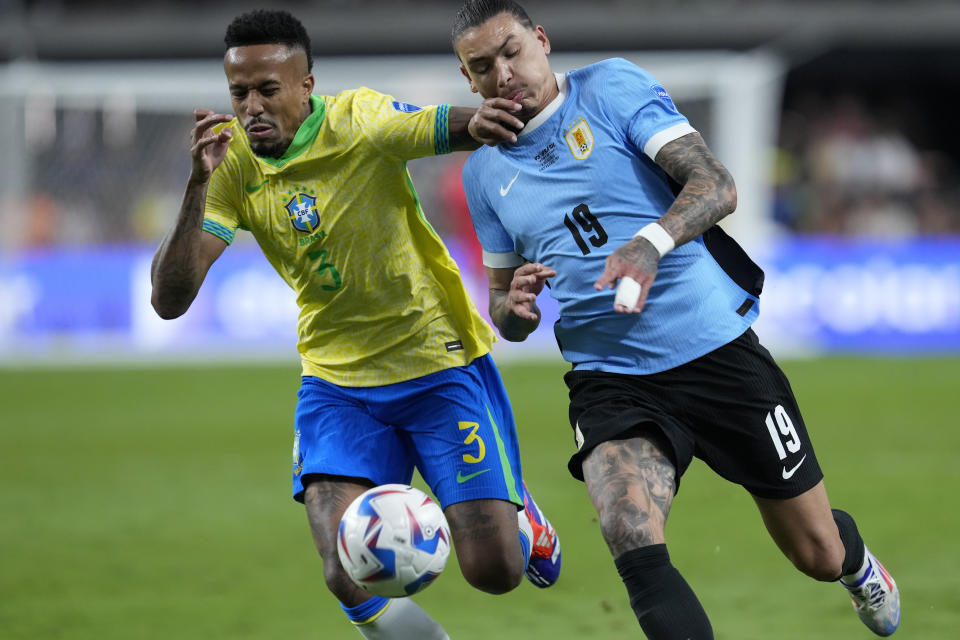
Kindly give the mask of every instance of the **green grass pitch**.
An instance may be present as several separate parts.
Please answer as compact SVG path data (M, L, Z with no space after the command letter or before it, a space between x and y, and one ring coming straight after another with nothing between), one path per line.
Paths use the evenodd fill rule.
M289 499L291 432L298 377L296 366L0 371L0 637L11 640L358 638L325 588L302 508ZM956 638L960 632L960 501L960 413L956 408L960 359L921 360L831 359L785 362L826 473L831 502L855 515L867 542L896 577L903 593L902 640ZM416 598L458 640L509 638L532 640L642 638L582 487L564 468L573 445L567 421L562 363L510 364L501 367L519 424L527 482L559 530L564 548L564 573L556 587L542 591L526 583L507 596L488 596L467 588L453 559L438 582ZM720 640L870 639L838 585L816 583L793 570L768 538L750 498L696 461L686 476L667 525L670 555L700 596Z

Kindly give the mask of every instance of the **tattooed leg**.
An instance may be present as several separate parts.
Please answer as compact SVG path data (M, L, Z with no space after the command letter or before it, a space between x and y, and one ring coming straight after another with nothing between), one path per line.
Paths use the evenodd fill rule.
M710 622L701 604L690 586L670 561L664 537L665 524L676 489L676 470L664 453L664 448L652 433L640 437L603 443L589 454L583 464L584 476L589 495L600 517L601 530L614 558L616 567L625 585L631 606L644 633L651 640L712 640L714 636Z
M601 530L613 556L617 557L629 550L664 542L665 524L676 488L675 468L656 440L646 436L602 443L589 454L583 464L584 479L589 495L599 515Z
M372 485L363 479L351 479L338 476L314 475L306 478L304 500L310 525L317 548L323 560L325 581L329 589L340 602L348 619L353 622L354 627L364 638L381 640L415 638L422 640L450 640L445 630L410 598L390 599L371 595L355 585L342 568L336 549L338 524L343 513L352 501Z
M342 515L353 500L371 486L329 476L313 476L314 480L305 486L304 500L308 520L316 547L323 561L324 576L327 587L346 606L356 606L368 600L370 595L355 585L342 568L336 548L338 525Z

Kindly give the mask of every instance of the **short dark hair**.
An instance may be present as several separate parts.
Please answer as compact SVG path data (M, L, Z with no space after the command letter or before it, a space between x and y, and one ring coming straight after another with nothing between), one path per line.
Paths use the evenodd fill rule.
M244 13L236 17L228 26L224 40L227 50L233 47L269 44L281 44L289 47L303 50L307 59L308 70L312 70L312 60L310 39L302 23L289 12L281 10L264 10L260 9Z
M528 29L533 29L534 25L524 8L512 0L467 0L461 7L457 14L451 33L451 41L455 50L457 40L464 31L480 25L492 18L503 13L512 14L516 20Z

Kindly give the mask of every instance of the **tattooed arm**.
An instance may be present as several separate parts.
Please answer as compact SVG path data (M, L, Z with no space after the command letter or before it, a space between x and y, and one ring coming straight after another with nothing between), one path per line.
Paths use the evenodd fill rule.
M737 200L735 184L728 171L711 153L699 133L690 133L666 144L658 153L655 161L670 176L683 187L673 203L658 222L678 246L697 237L735 209ZM608 257L604 273L595 284L595 288L614 287L620 278L628 276L640 283L641 293L635 307L625 312L640 312L656 275L660 254L650 241L642 237L635 237Z
M728 171L711 153L699 133L690 133L665 145L658 153L655 161L669 176L682 185L683 189L659 222L674 240L675 245L680 245L697 237L736 209L737 195L734 182Z
M450 146L454 151L471 151L477 149L481 144L473 138L468 130L468 126L472 118L477 110L473 108L452 106L449 111L448 118L448 126Z
M185 313L196 296L209 268L222 253L227 245L223 240L202 230L204 204L207 184L189 180L180 212L174 225L165 237L156 252L151 267L152 294L151 304L162 319L173 319Z
M489 282L489 311L491 319L505 340L516 342L523 341L539 324L541 315L536 303L536 297L542 290L547 279L557 274L552 268L538 263L529 263L516 268L486 268Z
M208 183L213 171L225 157L232 131L226 128L218 133L210 132L210 128L217 123L230 121L233 117L198 109L195 113L195 124L192 134L192 154L193 165L177 220L160 245L153 259L151 270L152 293L151 302L158 315L165 319L177 318L186 311L194 299L211 265L222 253L227 245L224 241L202 230L204 208Z

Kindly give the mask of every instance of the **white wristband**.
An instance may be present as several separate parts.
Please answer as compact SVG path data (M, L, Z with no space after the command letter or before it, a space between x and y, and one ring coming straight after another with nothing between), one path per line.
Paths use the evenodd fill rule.
M673 239L665 229L657 223L653 222L640 229L633 237L642 237L651 242L658 252L661 258L667 253L676 247Z

